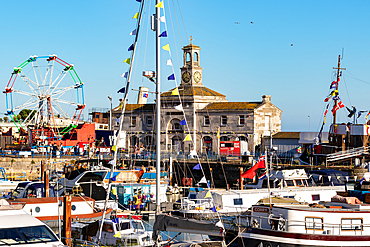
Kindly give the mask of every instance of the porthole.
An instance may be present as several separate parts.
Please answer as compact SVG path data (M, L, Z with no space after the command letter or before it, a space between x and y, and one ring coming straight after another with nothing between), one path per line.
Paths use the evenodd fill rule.
M36 206L38 207L35 207L35 212L39 213L40 211L40 207Z
M73 212L74 211L76 210L76 206L74 205L73 204L71 208Z

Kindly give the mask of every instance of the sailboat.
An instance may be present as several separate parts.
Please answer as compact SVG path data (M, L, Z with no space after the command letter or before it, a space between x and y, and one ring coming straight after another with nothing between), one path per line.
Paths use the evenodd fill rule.
M155 10L156 9L155 15L152 16L152 29L155 30L156 36L156 66L155 77L151 79L156 83L156 117L155 121L156 131L156 198L156 208L155 213L156 217L156 221L153 228L153 239L158 246L160 241L160 231L176 231L186 233L194 233L210 235L223 236L224 234L224 228L221 222L217 222L217 224L203 222L165 215L161 213L160 202L160 182L161 160L161 86L161 75L160 58L161 48L166 51L170 51L169 44L162 46L159 38L164 35L161 31L161 18L161 10L164 10L164 5L163 1L156 0ZM127 74L127 79L126 88L122 102L121 109L121 116L119 119L119 128L114 146L116 149L118 142L121 138L124 118L124 114L127 104L127 99L131 78L132 66L134 62L137 43L142 17L144 2L144 0L141 1L140 11L134 16L138 21L135 31L136 35L135 40L132 46L132 53L131 57L127 60L130 65L130 68ZM117 153L116 151L112 162L111 177L109 181L108 190L109 191L111 187L113 174L117 163ZM225 241L207 242L207 246L225 246ZM101 234L103 225L101 223L98 242L101 242ZM172 240L165 242L169 246ZM107 195L107 202L110 195ZM195 244L202 244L198 242Z

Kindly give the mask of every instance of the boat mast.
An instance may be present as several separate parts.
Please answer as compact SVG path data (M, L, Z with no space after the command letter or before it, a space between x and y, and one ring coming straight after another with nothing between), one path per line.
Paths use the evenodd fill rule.
M337 84L337 88L336 91L338 91L339 87L340 74L340 70L345 70L345 68L340 68L341 55L339 55L338 60L338 65L337 67L333 67L333 69L337 69L337 76L336 80ZM337 123L336 122L336 112L334 112L333 119L333 124ZM335 99L334 104L335 107L337 104L337 99Z
M156 31L156 215L160 214L160 156L161 158L160 150L161 130L160 119L161 121L160 112L161 103L160 100L160 36L160 8L156 7L155 21ZM156 0L156 5L160 3L160 0Z

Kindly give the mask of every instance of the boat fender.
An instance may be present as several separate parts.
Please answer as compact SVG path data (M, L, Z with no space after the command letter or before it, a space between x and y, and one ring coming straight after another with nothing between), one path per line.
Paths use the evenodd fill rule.
M285 231L285 219L280 215L278 226L278 230L281 231Z

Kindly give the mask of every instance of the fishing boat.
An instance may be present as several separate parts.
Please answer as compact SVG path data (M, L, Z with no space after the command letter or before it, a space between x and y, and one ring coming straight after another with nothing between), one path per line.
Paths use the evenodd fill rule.
M48 246L52 247L59 246L64 246L63 244L50 228L46 224L27 213L23 209L23 205L9 205L4 199L0 199L0 245L9 246L22 246L20 247L29 246Z
M338 65L335 69L335 78L330 85L330 92L324 100L325 104L323 120L320 130L315 138L310 140L309 143L304 143L302 149L303 151L300 160L301 164L312 165L320 165L351 164L354 162L358 163L364 162L364 159L369 159L369 152L368 137L370 133L368 123L368 116L370 115L370 111L366 110L359 110L354 106L346 106L340 96L339 89L339 85L342 73L345 68L341 68L341 62L342 58L339 54L338 61ZM333 115L333 120L330 126L328 135L324 135L323 129L329 109L330 108ZM347 121L340 123L337 122L337 112L345 110L348 110ZM365 115L365 123L361 124L357 123L359 118Z

